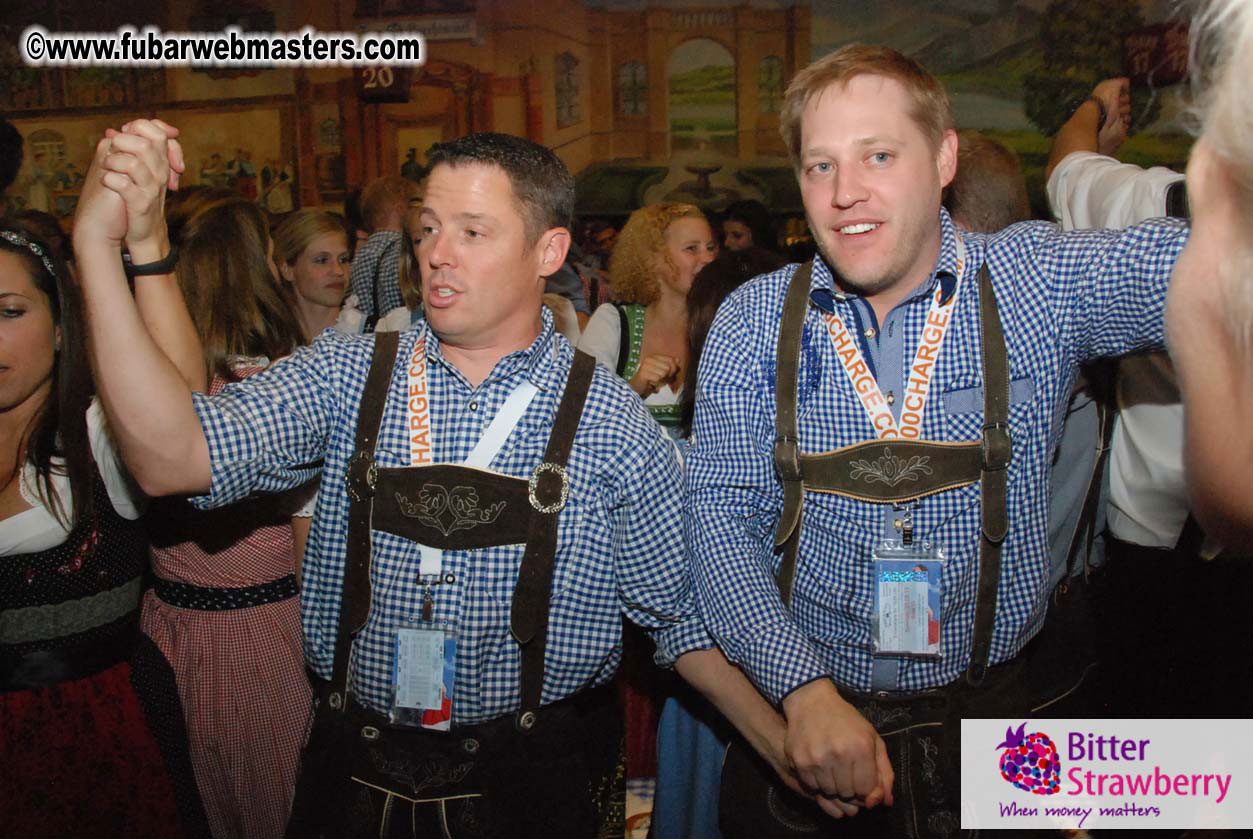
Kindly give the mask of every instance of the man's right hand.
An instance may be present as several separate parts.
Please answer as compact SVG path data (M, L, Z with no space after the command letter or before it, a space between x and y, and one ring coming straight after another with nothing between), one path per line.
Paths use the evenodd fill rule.
M797 688L783 700L783 711L787 721L786 752L797 776L804 785L818 795L824 810L834 816L856 814L861 806L874 807L881 803L892 805L894 774L883 741L861 714L841 697L829 679L820 679Z

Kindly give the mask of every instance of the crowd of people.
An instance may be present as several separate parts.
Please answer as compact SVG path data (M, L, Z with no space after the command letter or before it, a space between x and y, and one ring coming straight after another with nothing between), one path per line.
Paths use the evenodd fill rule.
M1102 81L1055 136L1047 177L1054 222L1033 220L1014 153L956 125L944 86L914 60L886 47L848 46L812 62L788 85L780 121L818 255L786 265L768 208L743 200L715 217L673 201L640 207L622 225L587 223L574 243L574 179L553 151L521 138L483 132L433 146L422 179L384 177L362 191L353 220L316 208L272 220L254 201L219 187L178 188L185 165L176 126L138 118L99 139L69 237L37 215L0 222L0 822L15 836L606 837L623 831L623 720L615 689L626 620L648 636L654 663L678 672L659 725L654 837L959 836L959 724L962 717L1237 716L1245 659L1200 668L1181 637L1222 639L1242 618L1197 632L1192 614L1244 589L1241 549L1253 523L1243 472L1253 445L1243 432L1251 316L1253 112L1242 86L1253 74L1253 2L1213 0L1194 23L1192 60L1198 135L1186 176L1114 160L1130 121L1127 80ZM1173 668L1196 689L1188 698L1162 692L1160 672Z

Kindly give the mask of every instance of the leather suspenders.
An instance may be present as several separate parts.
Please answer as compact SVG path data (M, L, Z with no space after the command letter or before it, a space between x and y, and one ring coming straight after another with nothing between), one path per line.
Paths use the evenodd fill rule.
M1008 530L1007 479L1012 447L1008 423L1009 393L1008 357L990 274L985 264L979 271L985 422L980 440L962 443L874 440L822 454L801 453L797 417L799 366L804 321L809 302L812 263L806 263L794 274L787 291L779 333L775 380L776 436L773 454L775 468L782 482L784 502L775 536L775 547L784 551L777 579L784 604L790 601L798 554L805 491L830 492L869 502L900 503L981 481L981 533L976 607L967 680L973 687L982 683L988 664L1000 571L1001 549ZM930 457L931 474L910 482L908 488L868 482L854 464L880 458L907 458L915 455Z

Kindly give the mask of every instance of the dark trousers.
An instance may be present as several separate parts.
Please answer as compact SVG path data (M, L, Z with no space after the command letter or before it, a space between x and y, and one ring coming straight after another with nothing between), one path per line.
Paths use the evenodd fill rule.
M1253 682L1253 655L1249 647L1253 634L1253 614L1247 595L1253 588L1253 561L1229 555L1203 561L1189 548L1169 549L1148 548L1109 538L1108 565L1099 596L1098 624L1102 675L1098 682L1101 700L1100 716L1138 718L1245 718L1248 714L1247 686Z
M460 727L446 733L388 727L381 716L357 707L340 716L321 715L304 755L288 837L416 839L431 836L452 839L537 839L551 837L596 839L610 823L621 825L625 799L621 762L621 713L612 691L602 688L539 710L533 728L519 728L513 715L479 725Z

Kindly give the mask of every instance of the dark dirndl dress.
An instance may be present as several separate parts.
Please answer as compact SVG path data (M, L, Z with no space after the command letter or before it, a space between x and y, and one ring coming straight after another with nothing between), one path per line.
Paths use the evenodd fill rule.
M187 739L172 670L155 646L137 630L147 547L141 528L114 513L102 481L96 478L94 519L76 527L62 544L42 552L12 555L0 559L0 821L5 835L17 837L150 837L154 839L209 836L187 753Z

